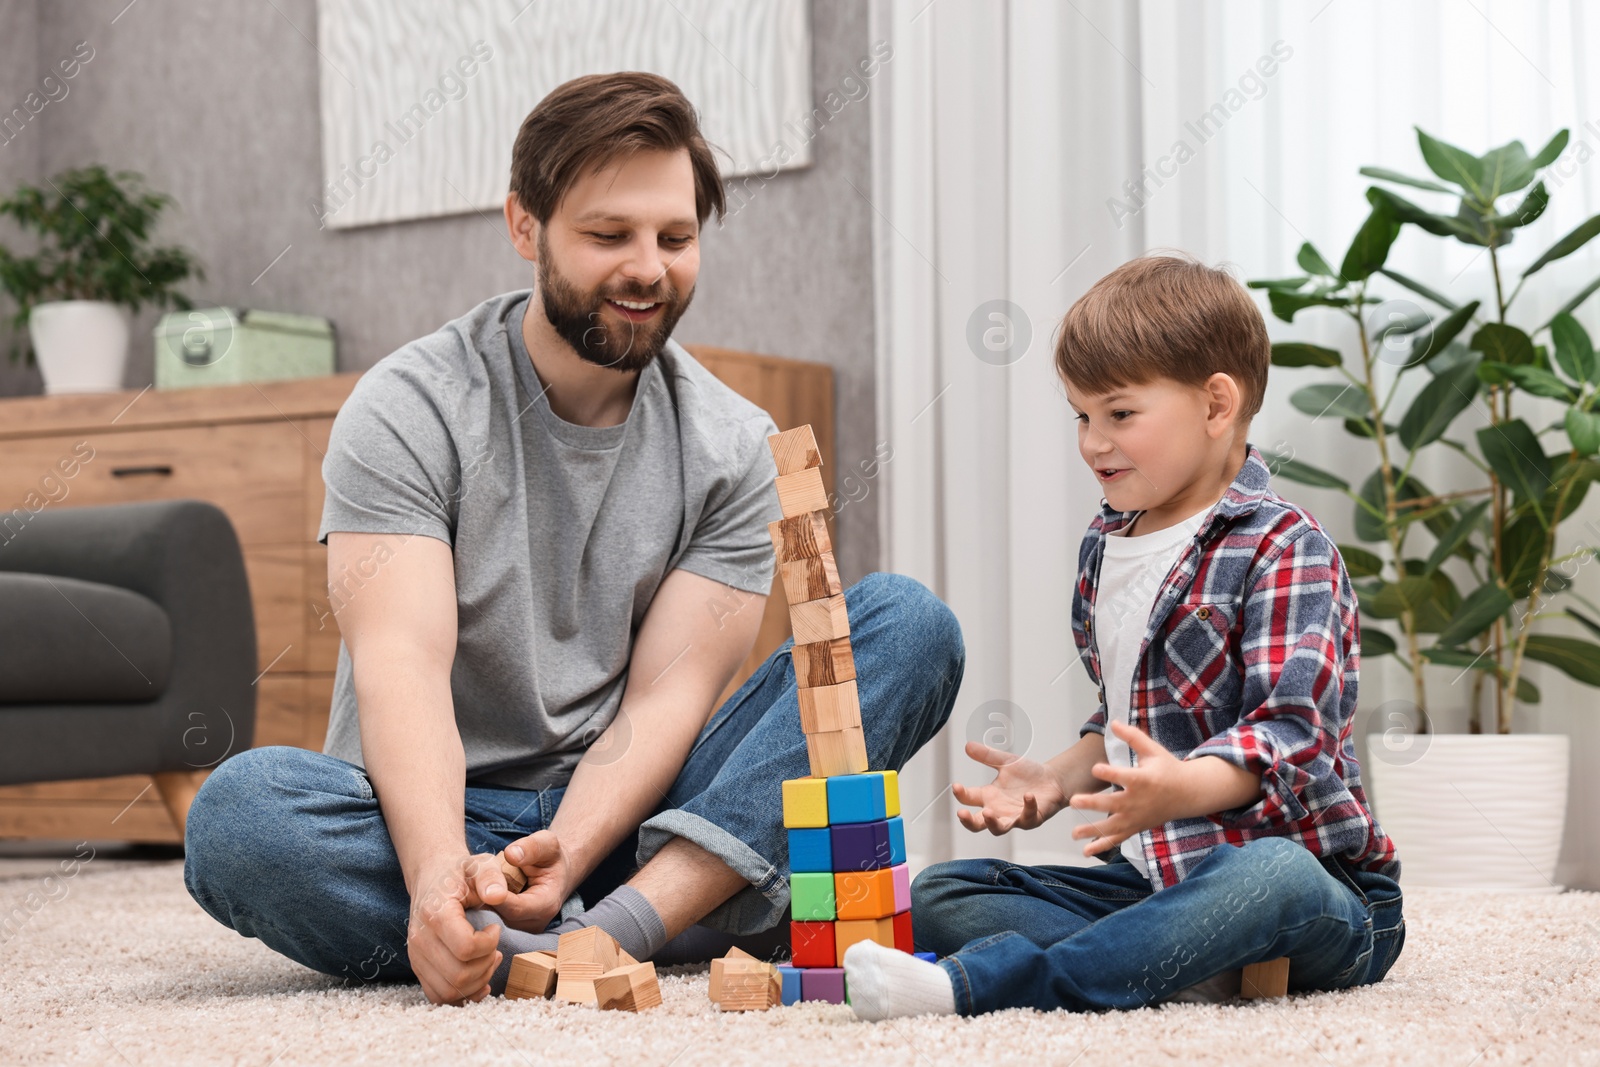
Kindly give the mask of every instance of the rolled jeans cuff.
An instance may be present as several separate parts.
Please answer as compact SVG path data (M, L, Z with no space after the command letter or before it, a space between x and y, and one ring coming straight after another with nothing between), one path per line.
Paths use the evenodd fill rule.
M784 873L738 838L702 817L680 809L672 809L656 814L640 826L636 860L641 867L657 854L672 837L681 837L698 845L721 860L732 870L751 884L699 920L700 925L735 935L754 934L768 929L780 922L789 905L789 887Z

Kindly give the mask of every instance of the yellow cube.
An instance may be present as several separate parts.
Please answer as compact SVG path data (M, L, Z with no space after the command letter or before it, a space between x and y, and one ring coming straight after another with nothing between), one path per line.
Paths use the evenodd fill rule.
M826 779L818 776L784 781L782 785L783 809L783 824L787 829L828 827L828 813Z
M862 941L870 940L890 949L895 947L893 923L892 918L885 917L871 920L841 920L834 923L835 931L836 966L843 967L846 950L852 945Z
M898 786L898 776L894 769L881 772L883 776L886 808L886 818L892 818L901 814L900 798Z

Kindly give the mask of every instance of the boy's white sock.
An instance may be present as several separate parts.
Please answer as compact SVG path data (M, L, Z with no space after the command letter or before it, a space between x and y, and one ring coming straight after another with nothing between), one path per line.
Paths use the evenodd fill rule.
M850 1004L859 1018L869 1021L880 1021L896 1017L929 1014L954 1014L956 1010L953 985L947 972L937 964L917 959L910 954L865 940L846 950L844 962Z

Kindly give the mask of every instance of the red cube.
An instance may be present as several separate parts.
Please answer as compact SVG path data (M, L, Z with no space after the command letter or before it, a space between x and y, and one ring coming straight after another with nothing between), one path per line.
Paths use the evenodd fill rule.
M897 913L893 916L894 948L909 953L914 952L911 914L909 910Z
M832 967L836 965L834 923L829 921L791 921L791 943L792 965L799 968L816 967Z

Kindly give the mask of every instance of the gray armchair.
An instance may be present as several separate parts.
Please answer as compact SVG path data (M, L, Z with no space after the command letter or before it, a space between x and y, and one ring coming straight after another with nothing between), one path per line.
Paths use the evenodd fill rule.
M207 771L230 754L249 748L254 734L257 665L255 627L243 557L234 527L219 508L201 500L179 500L74 508L48 508L0 534L0 785L133 774L152 774L181 833L190 801Z

